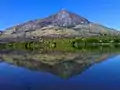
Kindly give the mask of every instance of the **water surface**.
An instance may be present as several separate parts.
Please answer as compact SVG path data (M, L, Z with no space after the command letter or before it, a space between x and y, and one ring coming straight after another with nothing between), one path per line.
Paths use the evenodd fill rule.
M32 53L16 51L2 51L0 54L1 61L0 64L0 90L120 90L120 54L117 52L91 52L83 53L85 52L79 53L52 53L46 54ZM49 58L45 58L46 55ZM40 57L38 56L43 55Z

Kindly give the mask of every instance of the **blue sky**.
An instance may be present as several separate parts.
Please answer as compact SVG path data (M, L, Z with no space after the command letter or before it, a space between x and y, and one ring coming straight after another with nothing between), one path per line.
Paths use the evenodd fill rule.
M106 26L114 28L120 30L120 0L0 0L0 29L4 29L14 25L22 23L27 21L32 20L39 18L42 18L48 16L57 12L61 9L63 8L73 12L77 13L82 16L93 22L99 23Z

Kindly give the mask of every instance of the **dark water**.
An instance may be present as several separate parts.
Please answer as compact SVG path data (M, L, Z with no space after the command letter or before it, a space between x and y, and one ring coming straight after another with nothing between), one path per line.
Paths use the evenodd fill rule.
M102 53L93 53L87 54L83 53L78 55L74 54L73 57L75 56L74 61L73 59L62 62L57 63L53 64L43 63L32 60L29 61L27 55L20 53L17 52L17 57L15 57L16 53L16 52L4 52L4 54L3 55L3 51L0 56L1 57L0 70L0 90L120 90L120 55L117 53L106 52ZM25 56L26 60L26 61L23 60ZM18 56L22 55L24 56L20 57ZM10 55L14 55L12 56L10 58Z

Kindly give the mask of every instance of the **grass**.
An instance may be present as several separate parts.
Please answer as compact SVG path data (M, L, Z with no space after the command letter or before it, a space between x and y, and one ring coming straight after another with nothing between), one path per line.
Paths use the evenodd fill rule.
M43 51L47 50L51 50L66 51L72 51L74 52L80 50L84 48L90 49L93 48L91 49L102 47L100 46L105 47L109 47L107 48L115 47L119 47L120 45L120 37L107 37L103 36L105 37L97 37L81 38L56 38L48 39L50 38L41 39L40 41L36 42L30 41L32 42L18 42L2 43L0 45L0 49L6 49L17 50L15 49L20 50L18 49L23 50L43 50Z

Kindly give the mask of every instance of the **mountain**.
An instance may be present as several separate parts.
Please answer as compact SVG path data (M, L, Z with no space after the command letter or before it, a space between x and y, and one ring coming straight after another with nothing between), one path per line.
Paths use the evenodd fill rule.
M120 32L116 30L109 28L106 27L92 22L81 16L66 10L61 9L58 13L54 14L42 19L33 20L22 24L19 24L15 26L8 28L2 32L2 34L0 36L0 41L16 41L25 40L38 39L42 37L84 37L91 36L108 35L120 35Z

